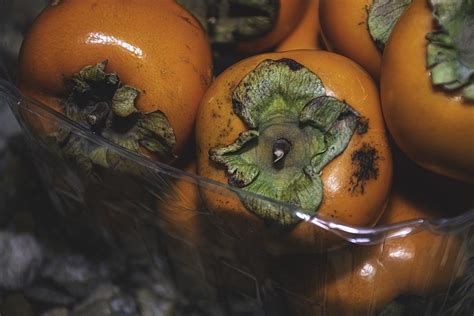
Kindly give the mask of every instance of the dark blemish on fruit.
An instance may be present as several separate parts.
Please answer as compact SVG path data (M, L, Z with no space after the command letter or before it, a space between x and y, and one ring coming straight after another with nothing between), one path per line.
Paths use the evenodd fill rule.
M365 117L360 117L357 123L356 129L356 133L359 135L363 135L363 134L367 133L369 126L369 119Z
M286 58L282 58L282 59L277 60L277 62L283 63L287 65L292 71L297 71L303 68L303 65L291 59Z
M243 105L240 101L233 99L232 102L233 107L234 111L234 112L239 113L241 113L244 106Z
M217 112L213 110L211 113L212 118L220 118L221 117Z
M355 194L365 194L365 186L368 181L377 179L379 174L378 162L381 158L375 148L365 142L361 147L353 152L351 157L354 170L351 176L350 182L351 186L350 191Z
M237 179L235 175L227 173L228 181L229 185L235 186L241 188L245 186L245 183L241 180Z

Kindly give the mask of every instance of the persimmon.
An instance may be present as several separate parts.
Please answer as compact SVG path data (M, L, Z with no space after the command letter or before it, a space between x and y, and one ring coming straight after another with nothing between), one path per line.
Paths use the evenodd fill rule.
M382 240L371 234L372 245L350 245L343 249L328 253L315 255L285 256L271 256L266 259L270 273L264 276L293 295L300 298L295 305L290 305L291 310L299 311L298 315L313 315L311 307L324 306L325 313L329 315L378 315L382 309L390 309L389 304L398 298L411 296L428 298L451 291L457 280L465 276L466 264L470 256L469 240L464 229L448 232L434 232L424 225L415 232L417 225L405 223L397 228L387 229L389 225L400 225L406 221L433 221L460 216L473 207L472 186L431 173L419 167L399 152L395 152L393 187L387 208L376 227L385 227L385 237L391 236L395 238Z
M359 66L342 56L327 52L306 50L263 54L249 58L229 68L216 79L204 96L198 112L196 127L198 174L240 189L235 196L203 190L201 194L208 209L221 219L226 231L242 239L254 238L266 243L269 251L278 253L315 252L327 249L331 244L328 239L334 238L309 221L315 215L346 224L373 226L382 214L390 186L391 174L391 156L380 109L378 92L372 80ZM299 217L290 211L292 205L300 210ZM273 199L285 204L272 204ZM271 199L267 201L252 194Z
M169 161L179 154L191 135L195 116L200 99L211 80L211 53L206 35L192 15L172 0L141 0L123 1L61 0L52 2L36 19L26 37L21 48L18 87L26 95L43 103L109 140L132 151L165 161ZM81 148L68 141L67 134L57 138L60 143L66 141L70 153L95 164L110 165L107 148ZM44 120L38 132L51 134L56 132L57 127Z
M474 80L474 50L473 43L474 3L467 1L427 1L422 0L414 2L402 16L394 29L385 49L381 77L381 94L383 111L388 128L397 144L410 158L423 167L434 172L468 182L474 182Z
M321 255L303 256L291 256L268 259L273 281L300 300L289 300L288 315L298 311L298 315L314 315L314 306L324 306L324 315L377 315L399 296L407 295L424 296L443 293L465 272L469 251L463 238L464 234L437 234L426 230L421 232L412 232L407 236L399 237L374 245L352 245L345 249ZM427 203L423 198L419 198L416 190L396 190L391 196L387 209L379 225L389 225L411 220L432 219L446 212L437 208L435 203ZM462 203L453 203L458 206L466 202L466 197Z
M309 4L301 20L295 28L277 47L276 51L282 51L302 49L320 49L320 29L321 29L319 21L319 0L309 0Z
M299 22L308 4L308 0L264 0L260 1L248 0L223 0L219 1L213 0L198 1L192 0L176 0L194 14L199 20L207 32L212 43L218 46L223 45L229 45L241 53L250 54L269 49L276 45L286 37L295 27Z
M390 34L391 30L400 16L412 0L320 0L320 21L326 44L333 51L350 58L360 64L370 73L374 80L378 81L380 76L380 70L382 59L382 51L385 43Z

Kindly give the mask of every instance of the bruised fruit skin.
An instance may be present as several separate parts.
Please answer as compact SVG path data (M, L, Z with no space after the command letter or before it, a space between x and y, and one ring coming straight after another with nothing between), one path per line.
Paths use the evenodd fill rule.
M299 207L310 217L315 215L347 224L370 226L376 223L384 208L391 180L391 156L379 107L378 94L373 81L358 66L341 56L326 52L310 51L290 51L292 52L263 54L249 58L231 67L217 78L202 100L196 123L198 174L249 191L227 196L206 191L202 192L206 207L223 219L226 230L239 237L263 239L271 252L317 252L331 247L330 236L314 225L301 220L279 205L266 204L260 199L252 198L252 192ZM372 148L370 153L359 160L354 157L362 148Z
M88 0L82 1L63 0L55 2L45 9L36 20L25 39L21 51L18 87L25 94L74 119L85 114L93 119L80 121L86 126L96 131L112 129L114 133L122 133L111 127L117 125L114 120L109 120L110 116L118 117L119 121L125 121L127 134L131 125L145 126L153 135L134 143L126 148L154 157L155 152L160 160L164 149L157 147L171 145L173 150L165 149L167 156L179 155L192 132L193 122L199 101L211 80L211 53L205 33L191 14L171 0L97 1ZM51 133L56 128L43 121L38 132ZM67 104L80 99L73 111L79 114L71 116ZM153 119L144 124L141 120L148 115L152 115ZM97 69L90 69L98 66L104 74L97 75ZM89 75L85 77L79 73L88 69ZM117 99L124 102L116 104ZM106 85L106 91L100 89ZM104 93L110 99L105 100ZM127 140L119 144L124 146ZM160 118L155 120L159 113ZM100 80L105 78L105 83Z
M317 256L291 256L268 259L273 280L288 291L316 305L323 304L327 315L377 315L388 304L401 295L418 295L422 296L446 291L457 277L462 276L469 254L462 234L440 235L427 231L411 233L407 236L388 240L378 245L368 246L352 245L345 249ZM426 202L416 196L418 190L404 191L397 191L392 194L386 211L379 225L388 225L421 218L426 219L440 215L438 207L426 206ZM301 312L301 306L291 306L298 311L298 315L313 315L313 312ZM433 199L432 195L426 197Z
M443 73L433 74L434 67L446 68L440 60L432 65L429 56L430 49L428 38L435 32L440 30L434 19L429 1L415 1L412 5L402 16L385 48L381 79L381 88L382 106L387 125L397 145L412 159L421 166L431 171L463 181L474 182L474 103L465 96L466 89L458 88L451 91L445 89L442 84L434 86L432 80L440 75L444 80ZM472 48L465 47L465 56L472 56ZM466 29L472 33L472 24L465 24ZM462 41L466 43L472 43L467 35Z
M320 7L320 13L321 25L325 40L328 47L335 52L350 58L364 67L377 82L380 77L380 71L382 59L382 52L385 42L389 36L391 30L401 14L406 8L410 4L411 0L338 0L321 0Z
M320 49L319 40L321 26L319 20L319 0L309 0L309 4L301 20L296 27L277 47L276 51L282 51L302 49Z

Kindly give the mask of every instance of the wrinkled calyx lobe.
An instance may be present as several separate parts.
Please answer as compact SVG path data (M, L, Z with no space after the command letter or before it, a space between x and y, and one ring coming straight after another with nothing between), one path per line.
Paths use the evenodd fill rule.
M135 105L135 101L141 91L133 87L122 84L117 74L104 72L108 62L104 61L96 65L87 66L67 81L70 93L63 103L66 116L114 143L136 153L141 153L142 147L166 161L174 158L173 148L176 142L175 135L173 130L165 115L160 111L145 114L138 111ZM71 133L63 129L58 133L58 137L62 144L64 152L86 168L86 172L93 172L94 165L99 165L106 168L112 168L125 165L120 163L120 157L104 146L94 145L89 141Z
M433 11L433 15L438 25L435 31L427 34L428 43L427 50L427 65L431 73L431 78L433 85L438 86L447 91L460 90L464 98L470 101L474 101L474 0L430 0Z
M210 149L210 159L224 165L229 176L229 183L246 191L257 194L298 207L306 213L314 215L320 205L323 194L323 185L320 177L323 167L344 151L353 135L359 117L358 113L347 104L326 94L325 88L318 76L294 60L288 59L262 61L252 72L245 76L233 92L233 110L250 128L241 134L231 145ZM266 221L284 226L291 226L300 221L284 207L254 197L250 194L241 194L241 198L248 209Z
M399 18L412 2L414 0L374 0L368 11L368 19L367 23L369 32L373 40L379 49L383 50L388 39Z
M251 40L259 37L271 31L275 25L278 14L279 6L279 0L206 0L202 1L190 0L178 0L178 2L194 14L208 34L213 44L233 44L239 41Z

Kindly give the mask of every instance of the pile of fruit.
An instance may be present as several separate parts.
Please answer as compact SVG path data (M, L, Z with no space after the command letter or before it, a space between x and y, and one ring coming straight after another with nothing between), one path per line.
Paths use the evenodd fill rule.
M269 278L295 295L324 303L327 315L365 314L383 311L400 314L400 308L389 304L402 295L431 295L448 287L459 272L466 269L469 250L461 236L444 237L426 231L372 246L350 246L337 236L313 224L314 216L350 226L371 227L421 218L453 217L473 207L474 159L474 2L470 0L207 0L195 1L177 0L55 0L36 19L22 44L17 85L24 95L41 102L99 136L127 150L233 187L238 197L219 194L184 181L175 183L184 197L162 201L156 206L160 217L174 227L174 233L199 244L204 231L223 231L255 250L255 258L249 260L253 275L260 280ZM99 180L104 171L137 173L134 167L103 145L90 146L78 135L65 131L49 120L25 117L36 133L53 139L66 160L73 162L85 176ZM184 208L191 210L205 209L220 221L204 222L175 211ZM289 314L312 315L316 312L287 304Z

